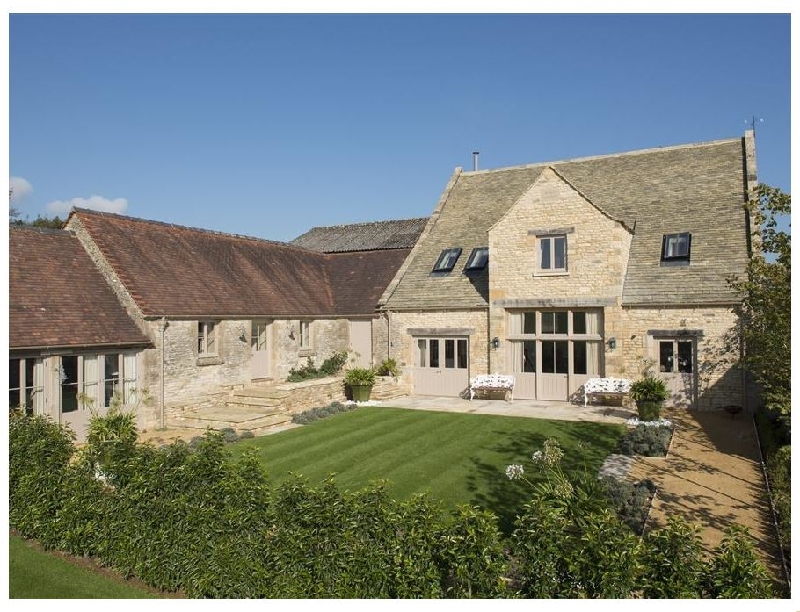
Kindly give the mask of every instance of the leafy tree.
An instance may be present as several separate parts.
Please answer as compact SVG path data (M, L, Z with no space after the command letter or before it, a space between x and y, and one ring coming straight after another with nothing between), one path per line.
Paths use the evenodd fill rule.
M36 219L32 221L29 221L19 218L20 213L15 209L11 209L10 218L11 218L10 223L17 226L23 226L58 229L62 229L66 221L57 216L51 218L38 215Z
M791 235L777 227L780 216L790 214L791 198L780 189L760 184L753 191L747 206L753 223L753 254L748 265L745 279L734 278L729 281L731 286L742 294L743 326L741 332L744 345L744 365L761 387L766 405L773 411L788 415L790 411L791 363Z

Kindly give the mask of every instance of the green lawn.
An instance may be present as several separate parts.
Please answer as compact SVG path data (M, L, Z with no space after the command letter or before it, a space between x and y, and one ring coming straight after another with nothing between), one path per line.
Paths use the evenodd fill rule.
M52 554L34 548L23 539L13 536L9 537L9 599L116 599L155 598L156 596L122 581L113 579L87 568L77 566Z
M502 529L507 530L528 498L529 488L521 481L509 481L505 476L505 466L511 463L522 463L531 477L530 455L549 437L558 438L565 453L564 464L566 470L587 469L595 475L606 456L616 451L625 426L583 422L552 421L526 418L422 411L382 407L362 407L352 412L338 415L281 433L247 440L232 445L236 456L246 448L256 448L272 480L278 482L287 478L290 472L303 475L315 484L333 472L340 487L356 491L374 480L388 479L390 495L403 499L416 492L426 491L449 507L459 503L472 503L491 510L499 516Z

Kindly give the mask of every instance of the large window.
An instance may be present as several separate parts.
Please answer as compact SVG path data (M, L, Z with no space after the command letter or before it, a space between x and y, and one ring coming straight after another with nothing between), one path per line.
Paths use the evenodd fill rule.
M75 412L80 405L88 409L100 407L107 408L117 403L121 405L129 405L136 402L136 352L68 356L62 356L60 371L61 412Z
M217 326L215 322L209 321L200 321L198 324L198 356L204 356L217 355L218 350L217 345Z
M567 240L566 235L554 235L552 236L540 236L538 239L538 263L537 268L539 272L567 272Z
M510 312L508 316L509 344L511 355L512 371L533 373L594 375L600 373L600 357L602 349L601 316L600 310L543 309L542 310Z

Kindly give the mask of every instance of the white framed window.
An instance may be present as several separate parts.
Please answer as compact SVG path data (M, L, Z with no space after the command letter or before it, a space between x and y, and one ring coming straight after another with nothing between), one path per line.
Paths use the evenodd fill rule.
M210 321L200 321L198 324L198 334L197 338L198 346L198 356L215 356L218 354L217 341L217 326L216 322Z
M299 338L299 343L300 349L311 349L311 337L310 330L311 322L301 320L299 324L300 331Z
M562 235L538 236L537 272L541 273L563 273L567 272L567 237L565 233Z
M43 382L44 372L44 367L42 359L30 357L31 358L10 359L9 366L9 408L21 408L27 414L42 414L44 406L44 386Z

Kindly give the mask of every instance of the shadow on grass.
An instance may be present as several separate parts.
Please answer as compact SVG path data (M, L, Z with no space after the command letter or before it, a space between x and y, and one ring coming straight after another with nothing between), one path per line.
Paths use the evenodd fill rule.
M511 435L506 431L496 431L499 443L489 449L508 462L499 466L477 458L471 460L473 468L467 478L467 487L472 496L471 502L495 513L499 521L499 527L504 534L511 534L517 517L523 510L523 506L533 497L532 485L542 481L544 477L532 462L531 457L534 452L541 449L545 440L550 437L557 437L564 453L562 468L568 475L585 470L596 475L605 458L616 450L623 432L622 428L611 430L599 427L595 423L551 422L545 433L533 432L519 432ZM509 480L505 474L505 466L510 463L523 464L526 480Z

